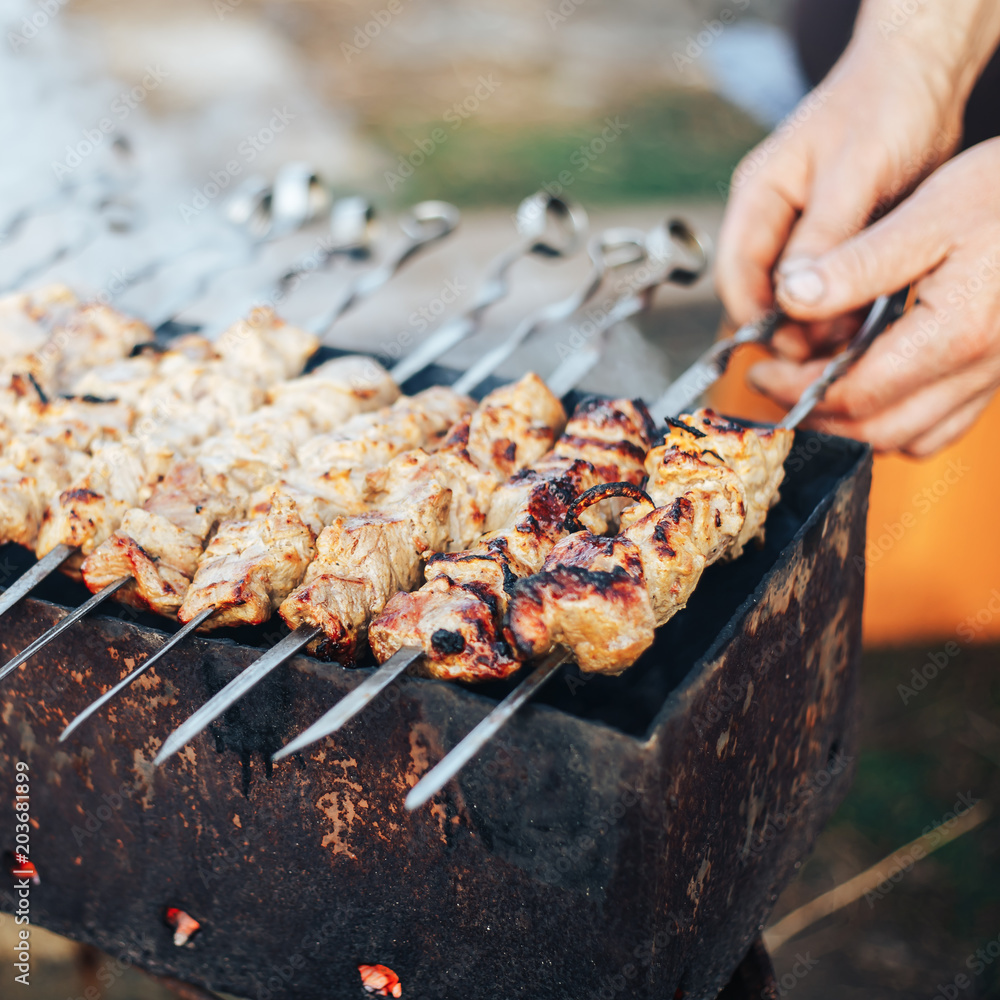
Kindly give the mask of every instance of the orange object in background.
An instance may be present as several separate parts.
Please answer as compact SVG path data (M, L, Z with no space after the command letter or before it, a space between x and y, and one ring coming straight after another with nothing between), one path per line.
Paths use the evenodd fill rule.
M864 634L868 645L895 645L952 641L967 642L1000 639L1000 521L995 517L994 499L1000 495L1000 397L996 398L965 438L927 461L917 461L895 456L876 455L868 524ZM766 354L761 348L741 348L712 394L712 405L725 414L775 422L784 414L778 407L746 385L745 372Z

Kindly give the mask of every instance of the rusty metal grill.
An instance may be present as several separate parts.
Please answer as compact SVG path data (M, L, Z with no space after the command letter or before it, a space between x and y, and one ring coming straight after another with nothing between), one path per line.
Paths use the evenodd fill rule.
M383 962L400 974L406 996L470 997L716 996L752 946L781 887L847 789L854 746L863 577L853 568L863 549L871 455L863 445L800 432L764 549L707 571L689 606L659 631L656 645L623 677L586 679L571 671L556 681L428 809L409 814L401 806L407 789L488 712L509 685L473 689L405 677L342 733L275 767L269 755L367 674L301 657L275 672L159 772L149 765L161 738L273 642L273 629L248 630L238 641L197 638L179 648L169 667L149 673L68 745L55 742L66 722L162 642L162 623L105 614L83 621L0 690L0 790L9 796L15 760L28 760L34 777L32 856L44 878L31 897L36 922L132 959L154 973L253 998L359 997L358 963ZM52 580L0 620L0 645L8 656L46 629L83 596L75 584ZM203 924L192 948L175 948L162 914L180 906Z

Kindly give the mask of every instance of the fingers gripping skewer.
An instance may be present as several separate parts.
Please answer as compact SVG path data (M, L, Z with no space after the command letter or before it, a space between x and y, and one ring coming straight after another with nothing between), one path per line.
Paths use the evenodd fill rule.
M491 738L570 657L569 651L557 649L491 711L484 720L434 767L421 778L406 797L406 808L412 810L424 804L481 751ZM825 370L803 394L802 398L779 426L788 429L796 427L822 398L832 383L842 377L878 336L906 311L913 298L913 289L908 288L889 296L883 296L873 305L863 326L842 355L832 361ZM663 412L662 403L657 410Z
M390 373L399 385L432 363L479 329L486 311L509 293L508 272L517 261L529 254L552 258L560 258L573 254L585 237L588 223L585 211L575 203L540 192L522 201L517 213L516 224L521 239L491 263L471 307L463 314L442 326L414 351L394 366ZM546 238L551 222L559 224L559 230Z

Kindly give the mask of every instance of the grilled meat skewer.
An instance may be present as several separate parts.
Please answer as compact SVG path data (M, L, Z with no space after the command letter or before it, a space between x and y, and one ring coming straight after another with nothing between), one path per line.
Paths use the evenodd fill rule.
M454 428L444 447L431 456L422 450L408 453L368 476L370 502L375 509L358 517L339 518L319 535L316 557L306 571L305 582L285 599L278 611L291 629L306 624L321 627L323 635L312 647L312 652L346 661L353 660L369 623L395 592L412 590L420 581L424 558L430 553L466 546L483 532L498 484L545 453L567 421L563 407L536 375L530 374L513 384L501 387L488 395L469 418Z
M215 628L235 624L257 624L267 620L272 612L299 582L314 554L315 535L300 515L296 501L278 486L266 516L254 520L223 523L203 553L177 617L186 624L210 610L211 616L203 627ZM322 444L315 440L308 443L336 463L317 477L321 482L338 481L353 495L355 487L353 481L395 453L421 446L433 448L442 440L450 427L474 407L472 401L443 387L434 387L412 397L404 397L380 412L355 418L363 431L357 436L349 425ZM276 515L289 519L280 533L288 545L280 555L272 545L270 519ZM280 558L293 565L277 573L274 565Z
M210 439L188 457L176 462L143 505L126 510L119 528L88 556L82 567L83 580L94 593L124 576L134 578L117 593L118 600L174 618L177 613L207 543L220 524L244 518L248 512L265 519L271 510L271 497L255 498L249 492L262 481L286 471L293 460L296 444L319 431L327 430L394 399L399 391L386 374L379 383L371 379L372 366L368 359L346 357L326 362L310 374L278 383L268 393L271 403L239 419L228 430Z
M540 572L515 584L504 634L521 659L540 657L560 645L571 651L582 672L621 673L653 643L654 630L685 606L705 567L720 558L736 558L750 540L761 537L768 510L777 500L784 464L795 432L779 428L759 431L732 424L707 409L674 422L664 443L647 456L648 498L623 512L621 533L608 539L584 531L568 536L552 549Z
M505 677L519 668L500 632L511 586L518 579L538 571L554 545L566 534L565 519L573 500L587 489L608 482L642 483L644 476L643 462L655 432L642 403L629 400L603 401L591 398L578 407L552 451L533 467L522 471L495 492L485 533L469 550L432 557L426 569L427 581L417 592L396 594L368 630L374 655L382 662L403 646L424 649L420 670L427 675L445 679ZM611 511L590 510L591 527L605 531Z
M294 631L209 700L165 741L155 761L158 765L202 730L259 681L304 646L311 644L314 654L352 660L370 622L394 592L416 586L427 553L467 545L482 532L495 489L511 469L528 464L546 452L567 420L562 405L537 376L529 374L514 384L501 387L486 397L472 414L454 426L443 446L432 454L416 448L368 476L369 502L378 508L356 517L340 518L322 532L317 544L317 555L308 568L305 583L286 598L279 611ZM470 446L480 458L473 462Z

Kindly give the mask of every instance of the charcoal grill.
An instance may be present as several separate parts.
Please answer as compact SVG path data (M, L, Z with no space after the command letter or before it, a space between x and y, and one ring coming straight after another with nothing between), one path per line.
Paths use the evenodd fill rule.
M405 677L341 733L276 766L270 756L368 673L301 657L275 672L159 772L150 763L163 737L276 640L276 629L247 630L234 639L198 638L178 648L169 665L150 672L64 745L56 741L67 721L163 642L163 621L120 611L83 620L0 686L0 792L10 802L18 759L31 766L32 857L43 880L31 893L32 922L96 946L159 975L260 1000L362 997L357 965L381 962L398 972L408 998L714 998L738 969L748 982L747 961L776 897L849 787L855 750L863 581L860 571L872 458L866 445L799 431L763 548L707 570L689 606L659 630L655 645L622 678L585 678L571 669L555 681L426 809L407 814L402 798L419 777L483 717L512 684L473 688ZM6 659L87 596L70 581L50 579L0 620L0 646ZM164 919L166 907L182 907L203 925L190 947L176 948ZM12 580L31 557L7 547L5 566ZM456 375L433 368L407 386L411 391ZM13 850L13 822L0 828L0 850Z

